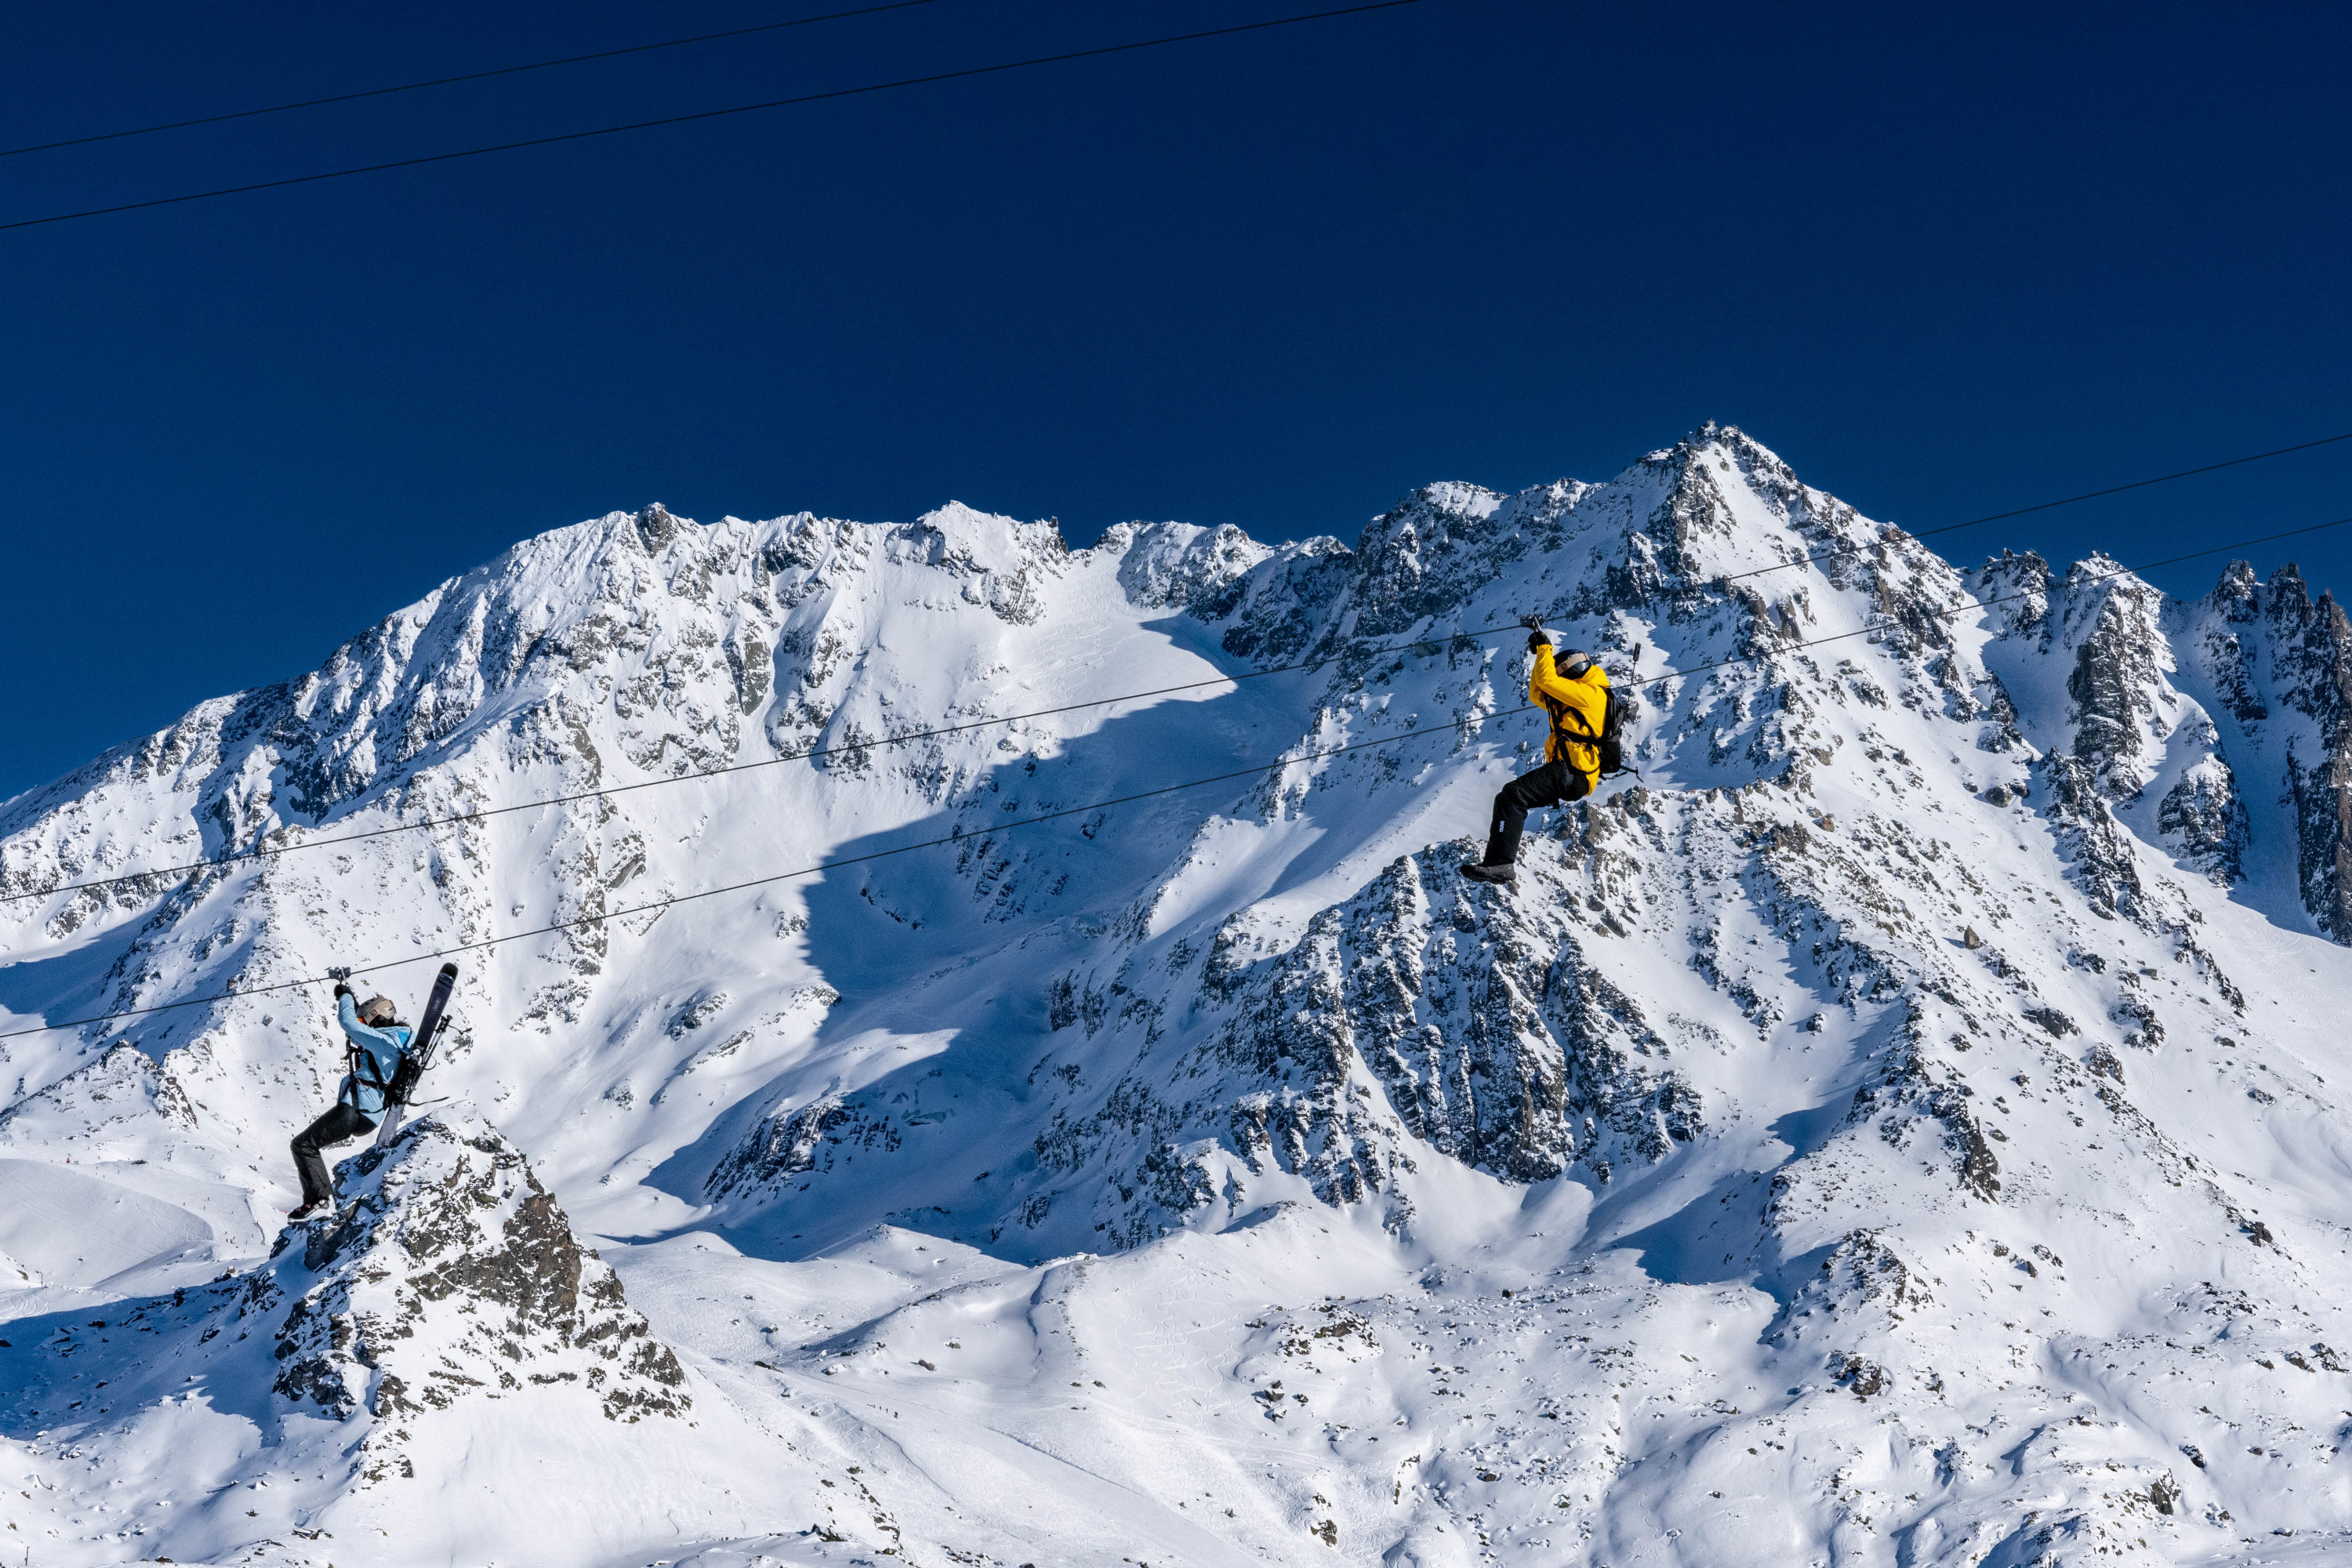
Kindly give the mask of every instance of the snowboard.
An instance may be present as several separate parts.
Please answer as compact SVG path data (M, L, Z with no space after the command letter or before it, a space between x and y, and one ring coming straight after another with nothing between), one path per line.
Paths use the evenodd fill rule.
M413 1091L429 1064L444 1014L457 977L457 965L447 962L439 971L413 1038L387 1089L385 1110L372 1146L386 1148L396 1135Z

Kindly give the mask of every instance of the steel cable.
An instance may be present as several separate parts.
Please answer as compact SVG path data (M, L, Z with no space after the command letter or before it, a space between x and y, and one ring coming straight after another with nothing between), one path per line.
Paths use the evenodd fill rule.
M0 150L0 158L10 157L407 92L788 29L934 4L938 0L890 0L887 4L551 59L180 121Z
M2094 500L2351 440L2350 432L2091 491L1915 532L1906 531L1908 538L1923 539ZM1852 545L1729 575L1730 582L1767 573L1856 553L1874 546Z
M349 968L346 974L364 974L452 957L512 942L652 913L677 905L927 848L981 839L999 832L1052 821L1357 752L1382 747L1538 710L1531 704L1317 752L1101 801L995 824L984 832L955 831L947 836L656 900L632 908L461 943L437 951ZM246 996L270 994L323 983L329 976L311 976L1 1033L0 1040L79 1027ZM1774 656L1891 630L1894 623L1882 623L1629 682L1629 689L1638 689L1737 665L1759 663ZM2281 539L2304 535L2352 524L2349 517L2086 576L2078 582L2087 584ZM2039 587L1988 599L1976 599L1931 614L1949 617L2035 596L2049 590Z
M1240 778L1280 771L1305 763L1464 728L1473 721L1458 720L1447 723L1318 752L1105 800L992 825L985 832L957 831L942 837L659 900L625 910L560 921L531 930L464 942L431 952L347 968L347 976L372 973L415 963L441 960L520 940L652 913L677 905L936 847L979 840L994 834ZM330 976L315 976L226 991L205 996L94 1016L68 1022L0 1033L0 1040L83 1026L249 995L257 995L320 984ZM1524 707L1484 717L1501 717L1528 710Z
M1233 675L1222 675L1147 690L877 738L874 741L811 748L778 756L675 776L537 798L507 805L425 818L354 833L307 838L296 844L264 845L199 861L0 894L0 904L109 888L161 878L177 877L281 856L301 850L356 843L393 835L483 821L513 813L614 796L661 786L699 781L846 752L908 744L993 726L1009 724L1224 684L1234 685L1276 675L1319 668L1357 654L1370 658L1422 647L1440 647L1460 640L1478 641L1510 629L1517 623L1496 623L1489 626L1367 649L1349 649L1316 659ZM2124 570L2147 570L2340 526L2346 520L2238 542ZM1856 552L1891 547L1921 535L1906 534L1856 547ZM1685 676L1724 667L1720 662L1677 673ZM1756 574L1746 572L1712 580L1728 582Z
M709 120L1101 57L1410 5L1423 0L1370 0L1366 4L1206 30L907 78L712 110L260 182L3 223L0 232L425 165Z

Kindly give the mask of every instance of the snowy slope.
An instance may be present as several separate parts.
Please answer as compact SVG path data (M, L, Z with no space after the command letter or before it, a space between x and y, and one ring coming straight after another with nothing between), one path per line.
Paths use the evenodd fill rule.
M1966 571L1811 488L1741 432L1709 426L1601 484L1423 489L1343 544L1263 547L1231 529L1129 524L1073 552L1053 530L950 506L906 526L616 514L530 540L354 639L312 676L224 700L0 811L0 1421L16 1531L47 1562L783 1562L1633 1563L2308 1561L2352 1551L2352 1335L2339 1000L2352 994L2352 631L2333 601L2238 563L2184 605L2098 556L2064 571L2009 552ZM430 1116L390 1151L343 1167L351 1225L281 1237L289 1135L329 1100L341 1058L317 975L340 962L404 998L457 947L464 972ZM1513 889L1465 884L1491 792L1540 754L1514 620L1530 611L1635 683L1639 777L1537 822ZM104 1026L9 1032L146 1007Z

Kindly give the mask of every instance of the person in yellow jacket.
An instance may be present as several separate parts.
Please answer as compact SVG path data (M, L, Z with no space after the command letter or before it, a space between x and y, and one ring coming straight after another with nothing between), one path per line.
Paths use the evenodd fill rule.
M1483 863L1464 865L1463 875L1481 882L1502 883L1514 879L1516 859L1528 811L1537 807L1557 805L1585 797L1597 784L1601 763L1598 745L1606 718L1609 681L1601 666L1580 651L1557 655L1544 633L1531 630L1528 647L1532 657L1528 689L1530 700L1549 711L1550 726L1543 764L1506 785L1495 797L1489 840Z

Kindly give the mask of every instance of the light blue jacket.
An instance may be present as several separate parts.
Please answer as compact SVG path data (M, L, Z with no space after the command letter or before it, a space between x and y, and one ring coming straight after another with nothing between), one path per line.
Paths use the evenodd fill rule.
M360 1072L346 1073L337 1100L371 1117L381 1119L387 1102L381 1084L389 1084L412 1038L413 1033L406 1026L395 1025L381 1028L360 1022L352 994L347 992L339 998L339 1020L355 1052L373 1067L373 1083Z

